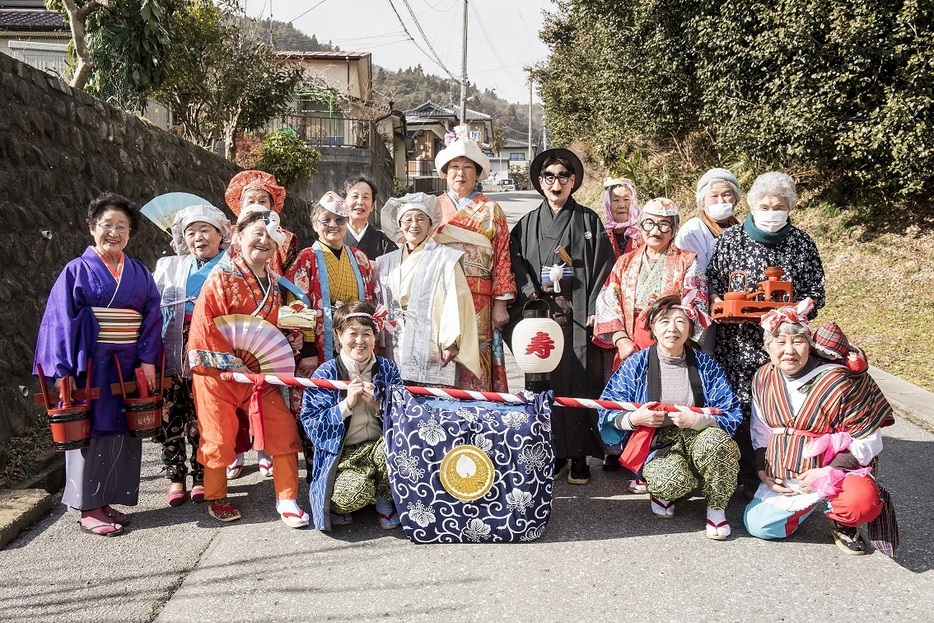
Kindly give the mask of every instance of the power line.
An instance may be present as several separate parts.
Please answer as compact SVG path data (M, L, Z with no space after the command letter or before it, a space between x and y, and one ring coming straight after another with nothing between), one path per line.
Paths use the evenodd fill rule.
M508 71L503 61L499 55L494 44L491 40L480 17L479 13L474 5L471 4L470 7L476 23L479 27L482 35L494 57L499 64L500 69L510 77L513 81L518 81L516 77L512 72Z
M434 54L434 58L422 49L411 34L394 4L392 0L388 0L391 7L409 40L422 54L431 59L436 61L439 65L452 79L457 80L457 79L443 64Z
M417 18L408 1L409 0L402 0L409 13L429 50L440 67L454 80L460 82L460 80L448 69L435 51Z
M291 23L307 14L319 6L325 3L328 0L320 0L319 2L313 5L313 6L294 18L285 23Z

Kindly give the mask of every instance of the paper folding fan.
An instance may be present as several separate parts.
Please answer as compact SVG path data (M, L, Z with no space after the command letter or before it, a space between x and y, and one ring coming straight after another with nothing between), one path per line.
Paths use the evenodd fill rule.
M209 201L193 194L181 192L172 192L159 195L144 205L141 209L142 214L152 221L163 231L170 232L177 213L188 206L197 205L213 205Z
M279 329L265 320L254 316L243 314L233 314L215 318L215 324L231 346L235 355L240 358L245 366L255 373L293 375L295 369L294 354L289 342Z

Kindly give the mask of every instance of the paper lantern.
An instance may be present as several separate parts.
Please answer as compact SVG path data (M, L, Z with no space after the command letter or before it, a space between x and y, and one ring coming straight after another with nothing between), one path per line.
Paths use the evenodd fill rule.
M519 367L527 374L542 374L552 372L558 365L562 357L564 346L563 332L557 322L550 318L534 317L527 317L517 323L513 332L512 341L513 354Z

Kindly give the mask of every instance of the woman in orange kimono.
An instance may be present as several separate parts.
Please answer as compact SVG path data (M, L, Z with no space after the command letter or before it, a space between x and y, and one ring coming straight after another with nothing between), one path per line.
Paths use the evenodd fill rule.
M506 217L498 203L475 191L478 181L488 178L490 161L476 143L465 137L450 135L449 145L436 156L435 163L440 176L446 179L449 190L438 198L442 213L441 226L433 237L435 241L463 252L462 263L473 298L478 327L481 373L479 377L464 367L457 367L456 386L467 390L508 392L508 388L500 329L509 319L508 305L516 298L516 286L511 264L509 247L510 235Z
M298 485L297 453L301 447L295 422L277 386L254 386L219 380L218 375L221 371L249 372L215 323L215 319L232 314L248 314L261 318L275 326L282 300L278 285L278 275L269 267L284 236L279 225L278 214L260 207L249 207L240 212L234 239L238 243L239 253L226 256L210 274L196 303L189 336L189 362L194 373L193 388L201 440L197 459L205 466L204 485L209 514L222 522L235 521L242 516L227 495L226 468L236 456L235 444L239 427L238 411L250 412L250 422L261 422L261 429L253 428L254 445L272 457L274 486L277 500L276 509L284 523L293 528L308 526L309 516L297 505Z

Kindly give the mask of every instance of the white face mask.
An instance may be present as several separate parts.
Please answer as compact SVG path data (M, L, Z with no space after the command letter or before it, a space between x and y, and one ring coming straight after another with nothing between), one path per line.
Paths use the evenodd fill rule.
M710 217L716 221L722 221L732 216L733 210L733 204L729 203L718 203L706 207L705 210Z
M775 233L784 227L788 220L789 212L784 210L777 210L763 211L755 210L753 213L753 219L757 228L770 233Z

